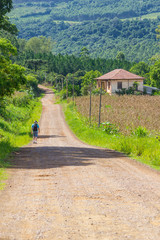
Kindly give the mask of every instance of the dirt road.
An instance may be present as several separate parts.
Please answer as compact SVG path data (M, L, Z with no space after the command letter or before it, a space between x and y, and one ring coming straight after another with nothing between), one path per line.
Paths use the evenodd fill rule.
M106 149L93 148L78 141L69 130L64 121L60 106L53 104L53 95L51 91L47 90L46 95L43 99L43 114L40 122L41 132L37 145L31 143L20 150L19 154L15 154L13 161L14 165L9 171L10 177L5 190L0 192L0 240L35 240L39 239L52 240L120 240L130 239L133 240L160 240L160 175L154 171L122 156L122 155Z

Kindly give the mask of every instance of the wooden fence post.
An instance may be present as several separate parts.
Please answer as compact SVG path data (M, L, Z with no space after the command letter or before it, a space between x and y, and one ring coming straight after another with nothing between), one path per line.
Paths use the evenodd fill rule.
M101 108L102 94L102 81L101 83L101 88L100 93L100 97L99 110L99 120L98 127L100 127L101 121Z
M74 101L74 74L72 80L73 78L73 103Z
M92 102L91 99L92 101L91 96L91 91L92 85L90 85L90 101L89 114L89 120L91 125L91 113L92 105L91 107Z
M68 77L66 77L66 100L68 97Z
M63 78L61 78L62 86L62 90L63 88Z

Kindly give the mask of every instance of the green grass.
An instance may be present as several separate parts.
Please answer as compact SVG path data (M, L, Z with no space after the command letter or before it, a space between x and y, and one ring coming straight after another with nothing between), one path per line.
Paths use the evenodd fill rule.
M39 120L41 115L42 107L42 103L41 105L40 99L28 99L28 103L27 105L25 96L23 97L19 97L19 102L18 100L14 101L16 99L7 99L6 106L4 109L1 109L0 114L0 188L1 190L4 186L4 181L7 177L6 170L5 170L10 164L8 160L6 160L9 156L11 152L15 151L18 148L27 144L31 141L32 137L30 131L31 133L31 124L32 124L34 120ZM24 99L25 106L21 103L23 103L22 98Z
M141 20L146 19L158 19L156 18L160 16L160 12L155 12L157 13L153 13L140 16L142 17L136 17L130 18L120 19L124 21L126 20L130 20L143 19Z
M88 144L101 147L110 149L125 153L127 155L132 158L145 164L155 169L160 170L160 141L154 136L149 135L144 137L138 137L134 135L128 136L124 136L119 134L115 135L111 135L107 134L95 125L90 126L88 120L79 114L73 106L73 104L68 104L64 103L63 108L65 115L66 120L70 128L79 139Z

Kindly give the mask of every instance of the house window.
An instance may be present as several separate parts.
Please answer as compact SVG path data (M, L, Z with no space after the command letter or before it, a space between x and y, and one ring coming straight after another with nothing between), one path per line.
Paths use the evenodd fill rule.
M108 82L108 90L110 90L110 86L111 86L110 82Z
M118 82L117 85L117 89L122 89L122 82Z

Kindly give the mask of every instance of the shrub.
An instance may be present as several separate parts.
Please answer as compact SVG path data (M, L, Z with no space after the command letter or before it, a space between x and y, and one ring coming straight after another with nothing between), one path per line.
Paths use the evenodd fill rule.
M27 89L28 89L34 93L34 94L38 92L38 81L34 75L27 75L27 81L26 85Z
M103 132L104 131L108 134L117 134L118 132L118 131L117 127L113 124L109 122L106 122L102 123Z
M159 96L160 94L160 90L152 90L152 96Z
M133 134L137 136L138 137L144 137L148 135L148 132L146 128L141 126L140 126L136 128L135 129L132 133Z
M25 95L27 96L19 97L14 97L13 100L13 105L19 107L23 107L27 106L30 102L32 97L29 95Z
M107 93L106 92L103 88L101 93L101 91L100 87L98 90L97 88L93 90L92 93L94 95L100 95L100 92L103 96L105 94L109 94Z
M60 99L62 100L66 99L66 89L62 89L59 93Z

